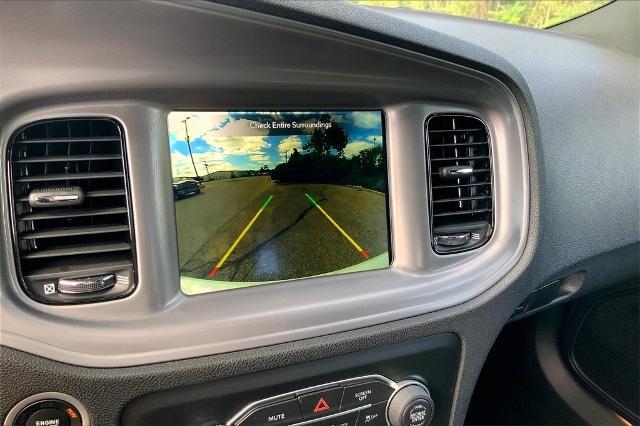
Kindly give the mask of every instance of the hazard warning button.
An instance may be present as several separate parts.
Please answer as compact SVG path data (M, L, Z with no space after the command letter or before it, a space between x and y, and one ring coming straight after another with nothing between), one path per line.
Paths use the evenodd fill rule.
M303 415L305 419L317 418L318 417L335 413L339 411L343 392L343 388L333 388L304 395L303 395L298 398Z

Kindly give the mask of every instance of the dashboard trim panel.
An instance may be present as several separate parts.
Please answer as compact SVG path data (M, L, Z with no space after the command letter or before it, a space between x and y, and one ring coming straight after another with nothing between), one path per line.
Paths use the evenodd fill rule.
M464 303L483 293L511 271L524 252L529 226L529 167L524 122L516 98L503 83L486 74L406 50L328 30L262 15L260 20L251 19L256 13L214 4L190 6L162 3L153 8L153 15L192 20L194 32L179 34L180 38L199 32L201 38L189 41L193 51L211 50L210 42L220 30L246 31L251 42L283 37L292 40L288 49L271 51L254 60L275 61L282 67L292 60L290 54L312 46L332 50L337 62L320 64L310 61L307 69L297 69L283 81L282 69L265 66L258 83L252 75L244 74L222 43L216 56L195 56L170 68L158 67L153 74L131 71L120 85L137 87L126 95L105 86L90 94L71 74L60 75L25 93L41 93L27 102L12 91L3 101L2 120L7 133L30 121L84 115L112 117L122 123L125 133L137 247L138 287L128 298L85 306L45 306L29 300L18 287L11 254L0 265L3 316L2 341L6 346L76 365L95 367L131 366L242 350L352 330L427 313ZM393 260L389 269L320 278L309 278L274 285L188 297L179 292L177 248L166 117L172 109L309 109L314 109L381 109L385 112ZM475 115L486 123L493 140L496 222L493 236L485 246L471 252L437 256L430 247L424 124L429 114L445 112ZM105 3L86 5L74 3L64 7L82 8L102 23L102 8L122 19L149 13L144 3L128 3L115 10ZM60 56L66 67L80 66L86 58L77 51L75 56ZM19 90L21 76L8 69L5 78L12 90ZM6 57L18 57L11 50L20 48L20 42L7 43ZM340 58L348 58L350 66L359 65L361 73L348 72ZM371 63L379 64L379 76L365 73ZM144 50L155 61L161 60L163 52ZM47 18L49 6L44 5L34 14ZM109 42L121 48L122 39L101 41L106 50ZM184 80L179 88L165 83L180 77ZM7 252L10 232L6 228L3 249ZM5 147L8 139L3 131L0 146ZM54 335L45 331L53 326L58 332ZM128 26L118 33L127 38Z

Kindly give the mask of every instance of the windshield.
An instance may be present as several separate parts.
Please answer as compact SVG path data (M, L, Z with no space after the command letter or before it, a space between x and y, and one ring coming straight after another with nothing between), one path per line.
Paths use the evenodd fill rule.
M384 0L354 0L357 4L382 7L398 7L429 11L511 24L539 28L547 28L567 21L586 14L611 2L613 0L546 0L540 1L516 0Z

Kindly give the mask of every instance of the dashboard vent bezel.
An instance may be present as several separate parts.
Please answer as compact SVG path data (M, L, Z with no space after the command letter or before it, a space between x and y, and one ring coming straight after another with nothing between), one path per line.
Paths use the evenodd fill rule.
M124 127L117 119L107 116L70 116L43 119L30 122L20 126L9 137L5 151L5 180L7 187L6 201L9 208L13 261L18 281L25 293L31 298L44 304L53 305L69 305L99 302L118 299L129 296L138 286L138 269L134 222L126 138ZM53 282L58 278L43 278L30 281L23 267L24 253L20 249L20 241L18 221L19 217L16 208L16 203L25 201L24 194L17 199L15 189L14 156L15 145L21 142L15 140L30 128L49 124L58 125L67 122L104 122L106 126L113 126L117 135L108 137L113 142L120 144L119 157L109 159L121 163L122 192L114 196L123 197L122 207L126 208L126 212L120 208L118 214L126 216L126 230L121 232L128 237L129 248L125 249L119 248L116 252L127 252L127 261L112 262L123 266L107 266L107 261L103 264L96 263L95 270L109 269L109 272L100 272L94 275L101 275L113 272L117 277L117 283L111 288L96 293L74 294L65 294L58 292L48 297L34 290L34 285L41 285L46 280ZM80 140L88 143L101 141L99 136L81 136ZM64 277L86 278L88 274L65 274ZM97 251L84 256L110 253ZM31 143L47 143L35 140ZM84 160L73 159L66 161L79 161ZM60 257L74 255L67 254ZM84 266L90 265L87 261ZM67 139L73 139L70 135Z
M428 184L429 210L429 223L432 250L438 255L444 255L467 252L484 246L491 238L495 229L495 176L492 137L488 127L483 119L471 114L454 112L445 112L428 115L424 125ZM444 131L454 133L470 133L474 131L483 131L486 138L485 141L477 142L478 146L486 144L486 153L482 156L481 161L487 161L487 166L485 172L488 176L485 182L472 183L472 185L489 186L488 194L484 194L480 199L489 201L489 207L478 209L478 214L489 215L488 220L461 220L458 224L439 225L435 223L434 190L433 182L435 172L432 167L433 161L431 151L431 147L437 147L442 144L431 145L429 125L433 119L458 118L475 121L482 127L467 129L452 129ZM439 244L438 238L445 234L454 235L452 236L468 234L473 237L467 242L451 246ZM460 187L466 184L457 179L457 183L452 183L452 187ZM469 148L467 157L457 157L463 161L474 155ZM436 199L436 203L444 201ZM450 148L456 144L449 144ZM460 214L461 218L467 215ZM475 214L470 215L476 219ZM437 158L436 161L444 161Z

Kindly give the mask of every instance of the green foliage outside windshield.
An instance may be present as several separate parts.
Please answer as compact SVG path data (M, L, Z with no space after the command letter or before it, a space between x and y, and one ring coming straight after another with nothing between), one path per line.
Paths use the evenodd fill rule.
M566 21L582 15L607 4L611 0L546 0L540 1L518 0L485 0L481 1L471 0L355 0L355 2L364 5L384 7L399 7L436 12L453 15L500 22L537 28L546 28Z

